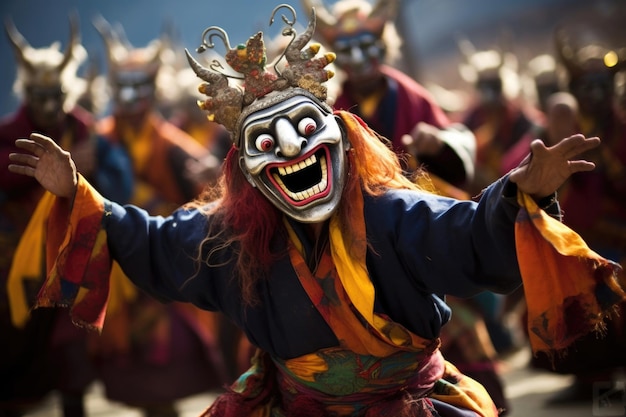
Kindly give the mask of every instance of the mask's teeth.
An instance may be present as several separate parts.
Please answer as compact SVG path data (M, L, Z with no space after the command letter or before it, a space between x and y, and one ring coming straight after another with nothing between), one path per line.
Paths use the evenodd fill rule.
M288 166L284 166L278 167L279 174L283 176L286 175L291 174L314 164L317 162L317 158L315 154L304 160L294 164Z
M301 162L287 167L278 167L278 174L273 172L273 177L276 182L283 192L295 201L302 201L324 191L328 184L328 169L326 163L326 157L322 156L319 161L321 173L321 179L319 183L305 190L295 193L289 190L284 183L281 177L297 171L307 166L309 166L317 162L316 156L314 155Z

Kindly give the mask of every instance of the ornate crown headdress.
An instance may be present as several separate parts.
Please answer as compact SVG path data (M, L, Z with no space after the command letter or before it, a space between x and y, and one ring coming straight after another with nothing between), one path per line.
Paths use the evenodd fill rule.
M257 99L276 92L284 92L284 98L289 97L293 88L298 88L306 94L310 94L322 102L327 99L327 88L321 84L333 77L335 73L324 68L335 60L335 53L327 53L318 58L314 58L320 48L320 44L314 43L305 48L315 32L316 17L313 9L307 29L299 37L293 27L296 20L295 10L290 5L282 4L273 9L269 24L273 25L275 13L282 8L288 8L293 15L293 20L289 20L283 14L282 19L286 25L281 34L292 38L280 56L270 65L274 71L269 71L266 64L267 60L266 51L262 31L250 37L245 45L231 47L226 33L221 27L211 26L203 31L201 44L196 51L200 53L214 48L213 37L217 36L221 38L228 50L224 58L229 66L240 75L231 75L221 72L224 68L219 61L213 60L209 68L205 68L192 57L188 50L185 50L189 64L198 77L206 82L199 86L199 91L207 96L207 100L197 101L200 108L209 112L209 120L222 124L232 135L233 141L237 146L238 138L237 127L241 117L249 113L250 105ZM241 87L228 85L231 78L242 81ZM284 57L287 63L282 70L278 70L278 64ZM282 95L278 93L277 100L280 101Z

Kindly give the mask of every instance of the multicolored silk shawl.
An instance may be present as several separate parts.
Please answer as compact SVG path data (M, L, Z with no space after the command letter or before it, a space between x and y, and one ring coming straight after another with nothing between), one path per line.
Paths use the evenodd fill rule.
M112 262L106 243L106 231L101 227L104 214L104 199L80 174L77 192L73 205L66 199L58 199L47 191L41 199L18 246L10 273L9 287L12 292L11 301L11 318L15 326L22 327L28 319L29 303L19 291L23 287L22 280L41 276L39 270L44 263L39 248L46 244L46 278L35 301L34 307L69 307L69 312L74 324L101 332L106 312L115 312L123 300L132 300L136 295L136 289L132 287L117 263Z

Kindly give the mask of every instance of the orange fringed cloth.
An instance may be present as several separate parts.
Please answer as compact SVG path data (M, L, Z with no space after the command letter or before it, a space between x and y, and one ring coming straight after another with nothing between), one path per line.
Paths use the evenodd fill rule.
M38 295L35 307L70 307L70 316L75 324L99 331L102 330L109 294L109 276L111 272L112 263L107 244L106 231L101 227L104 214L104 198L79 174L79 184L72 208L69 199L56 198L48 217L46 254L47 262L47 277Z
M551 217L537 206L533 199L524 193L518 192L518 202L521 207L517 217L515 227L516 249L527 303L529 339L533 352L545 351L550 357L564 353L569 346L579 338L593 331L597 331L601 334L605 327L605 320L609 319L617 304L626 299L625 289L626 283L624 272L620 265L604 258L590 249L579 235L562 223Z

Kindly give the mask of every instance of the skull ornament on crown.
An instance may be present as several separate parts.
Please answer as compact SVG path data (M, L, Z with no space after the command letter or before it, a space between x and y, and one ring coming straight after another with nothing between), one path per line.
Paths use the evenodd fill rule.
M41 129L45 130L55 128L75 104L77 99L85 90L85 81L77 76L78 69L87 57L86 51L80 43L79 25L77 17L73 15L70 18L70 39L64 52L60 52L60 42L55 42L44 48L33 48L9 19L6 23L5 30L17 60L17 74L13 88L15 94L23 100L34 123Z
M199 103L200 108L209 112L208 119L221 124L230 131L235 149L239 154L239 166L250 184L258 189L273 205L295 220L306 223L320 222L330 217L339 204L346 176L346 152L348 144L339 122L326 102L327 89L323 84L335 74L324 67L334 61L336 55L328 53L316 58L321 45L314 43L309 44L315 29L316 20L314 11L305 31L299 36L293 27L296 21L296 13L292 7L284 4L274 8L270 21L271 25L278 10L284 8L291 12L293 19L282 16L285 26L281 35L292 38L282 53L268 65L262 31L251 37L246 43L231 48L226 31L213 25L203 32L199 53L215 47L213 39L219 37L227 49L224 59L236 75L227 74L220 60L214 59L206 69L186 51L189 64L199 78L205 81L198 90L208 97ZM287 61L279 71L279 63L283 58Z

